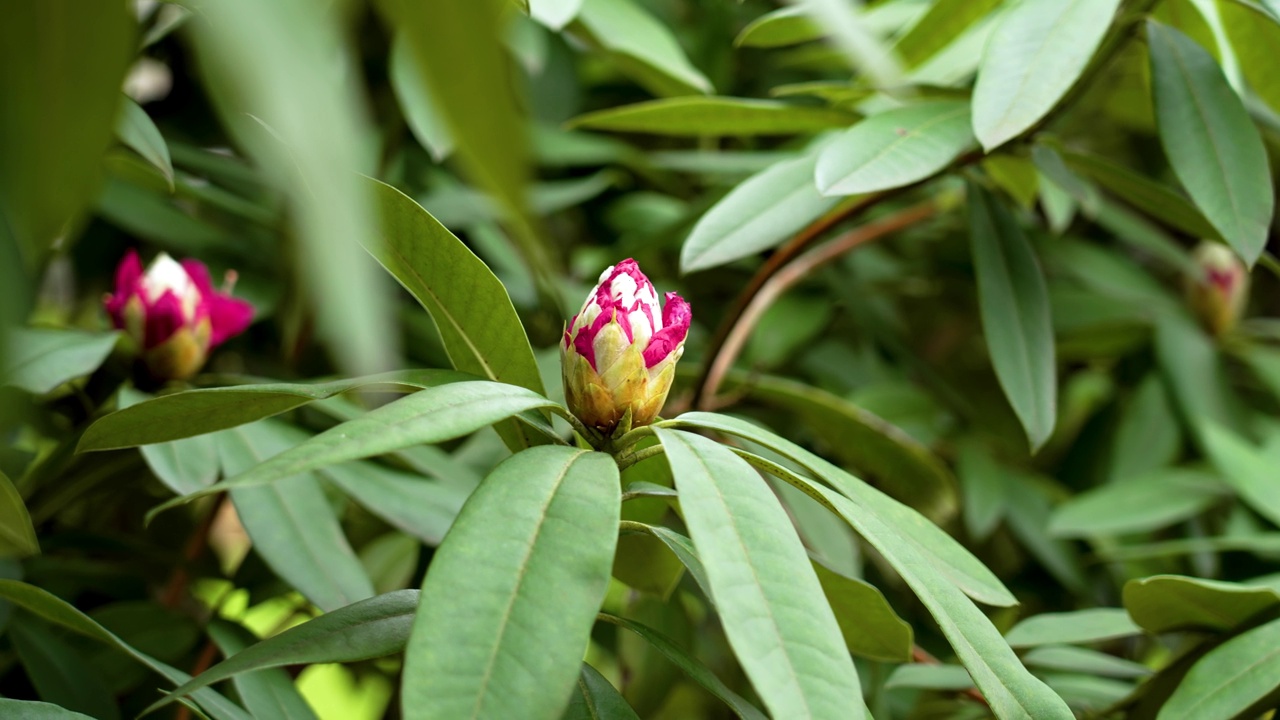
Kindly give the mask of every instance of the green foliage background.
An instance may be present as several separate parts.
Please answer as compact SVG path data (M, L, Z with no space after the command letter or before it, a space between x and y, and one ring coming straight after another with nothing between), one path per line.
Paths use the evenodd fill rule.
M1280 335L1272 158L1280 145L1280 6L1273 0L805 0L780 7L760 0L194 0L176 3L46 0L0 6L0 693L0 717L349 718L1260 717L1280 699ZM661 291L678 291L693 304L693 326L663 421L594 450L575 437L561 391L557 341L601 269L633 256ZM201 259L255 306L255 325L221 348L191 383L147 383L101 307L127 249ZM1185 295L1204 276L1191 251L1202 241L1225 243L1250 277L1243 318L1215 328Z

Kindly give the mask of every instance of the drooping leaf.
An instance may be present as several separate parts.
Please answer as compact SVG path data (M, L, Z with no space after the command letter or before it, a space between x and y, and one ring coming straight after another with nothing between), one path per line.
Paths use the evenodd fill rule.
M662 96L705 94L713 91L711 81L691 63L671 32L646 10L631 0L584 0L576 21L591 39L611 56L620 69L655 94Z
M1126 478L1075 496L1055 509L1048 531L1057 537L1074 537L1145 532L1161 528L1194 516L1223 499L1225 487L1218 479L1202 471L1180 468L1156 469L1132 479Z
M1197 237L1206 238L1218 238L1218 233L1205 217L1186 199L1171 189L1154 181L1148 177L1098 155L1070 152L1066 152L1061 156L1069 167L1089 177L1141 212L1154 219Z
M1048 114L1078 79L1101 42L1121 0L1028 0L1013 6L1006 11L985 47L973 94L973 131L988 152L1024 132Z
M0 712L4 717L16 720L96 720L87 715L69 710L57 705L45 702L16 700L5 698L0 698Z
M607 586L617 535L620 498L619 475L612 457L557 445L527 449L503 462L475 491L433 558L423 585L421 604L406 653L401 705L406 718L522 718L556 720L564 709Z
M560 720L602 720L606 718L610 720L640 720L636 713L613 685L589 664L583 662L577 684L570 696L569 704Z
M438 545L456 517L471 489L451 482L443 482L396 470L371 462L336 464L320 471L349 496L368 510L391 524L431 545Z
M782 101L727 97L677 97L650 101L592 112L573 119L569 123L571 128L681 136L745 136L807 133L850 125L858 116L841 110L791 104Z
M583 0L529 0L529 11L531 16L549 29L556 31L561 30L576 17L583 4Z
M119 337L119 333L90 333L81 331L19 328L10 331L4 339L5 356L0 362L0 386L11 385L36 394L48 393L64 383L91 373L99 367L111 352Z
M1023 658L1027 665L1040 668L1122 678L1140 678L1152 674L1152 670L1144 665L1095 650L1067 645L1047 645L1037 647L1026 653Z
M655 430L670 464L686 522L703 563L724 631L748 677L770 711L778 717L863 717L861 693L855 669L840 638L839 627L790 522L766 484L750 466L721 445L697 435L660 428Z
M812 565L837 621L849 651L858 656L886 662L906 662L910 660L913 646L913 629L893 609L878 588L861 580L848 577L815 561Z
M1171 167L1201 212L1250 267L1257 260L1266 242L1274 206L1271 177L1262 140L1240 99L1231 88L1213 57L1193 40L1178 31L1151 20L1147 25L1147 39L1150 53L1153 91L1160 138Z
M1010 488L1006 478L1007 472L986 449L982 443L970 440L960 446L957 464L957 469L964 495L963 513L966 529L976 539L984 539L990 535L1008 511L1008 495Z
M1156 717L1160 720L1198 720L1204 718L1234 718L1274 691L1280 683L1280 620L1273 620L1231 639L1210 651L1195 663Z
M1038 450L1052 434L1056 420L1057 385L1052 321L1046 285L1033 249L1016 220L1002 204L976 185L971 185L968 196L971 240L983 328L992 363L1005 395L1022 423L1032 450Z
M1280 45L1280 21L1275 14L1253 2L1237 0L1219 0L1216 5L1221 23L1249 87L1275 112L1280 112L1280 80L1275 73L1266 72L1271 49Z
M92 666L82 654L76 651L51 631L45 624L28 619L11 624L6 633L12 643L25 672L41 699L75 711L83 712L101 720L117 720L121 717L115 701L100 672Z
M116 125L116 133L120 140L131 148L163 174L169 184L171 190L174 185L174 172L167 144L148 114L136 102L126 97L121 102L121 112Z
M0 470L0 557L20 557L38 553L40 549L30 516L19 492L4 472Z
M1115 435L1109 467L1109 476L1112 481L1121 482L1144 475L1148 472L1171 464L1176 461L1182 446L1182 435L1170 398L1158 373L1152 371L1140 382L1122 414Z
M418 66L407 41L398 37L393 40L388 69L390 83L409 128L420 143L438 163L448 157L454 149L454 140L430 93L425 80L420 75Z
M815 171L816 184L822 195L851 195L895 188L925 179L945 168L974 142L969 126L969 104L962 101L928 101L879 113L860 122L835 139L822 150Z
M1222 359L1214 341L1189 318L1182 314L1166 313L1157 318L1154 347L1155 354L1168 390L1173 399L1190 438L1204 450L1206 427L1212 423L1227 430L1239 432L1240 426L1233 405L1235 401Z
M974 687L974 682L967 670L963 666L926 664L904 664L895 669L886 680L884 685L885 689L910 688L938 691L955 691L966 690Z
M1123 604L1135 622L1145 630L1155 634L1185 630L1229 631L1265 611L1280 608L1280 593L1273 587L1240 584L1174 575L1159 575L1128 581L1123 588Z
M1011 646L1019 648L1063 644L1084 644L1140 634L1142 629L1131 620L1129 614L1122 608L1094 608L1084 610L1056 613L1045 613L1025 618L1006 633L1005 638Z
M646 533L662 543L687 571L707 597L711 598L710 585L703 565L691 540L687 537L666 527L633 522L629 527L634 529L622 531L620 540L627 537L631 532Z
M760 16L746 25L734 40L734 45L741 47L757 47L766 48L793 45L821 38L823 34L822 29L809 18L801 7L783 7Z
M895 44L893 48L905 66L910 69L921 65L957 38L971 26L1001 4L1001 0L941 0L933 5Z
M1277 475L1276 453L1269 453L1252 445L1227 429L1207 419L1201 429L1202 442L1209 458L1219 470L1223 478L1251 508L1274 523L1280 526L1280 483L1276 483Z
M232 679L238 694L250 712L259 717L271 717L283 720L317 720L314 712L299 693L291 676L284 670L277 668L265 668L254 671L235 674ZM231 657L257 642L257 638L244 628L226 621L214 620L207 628L208 635L225 657Z

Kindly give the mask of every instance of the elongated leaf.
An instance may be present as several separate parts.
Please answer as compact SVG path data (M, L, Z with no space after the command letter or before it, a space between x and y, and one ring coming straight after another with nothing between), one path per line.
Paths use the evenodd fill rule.
M661 541L681 563L694 579L698 586L708 598L712 597L709 582L707 578L705 569L691 540L683 535L665 527L640 523L632 523L634 531L646 533ZM630 531L624 529L622 533L624 538Z
M1247 585L1173 575L1159 575L1127 582L1123 589L1123 603L1135 622L1150 633L1161 633L1184 630L1229 631L1264 612L1280 608L1280 592L1271 587Z
M456 517L471 489L452 483L442 482L391 469L375 463L363 462L342 464L324 468L321 472L351 497L371 512L393 525L431 545L438 545Z
M1206 419L1201 431L1202 441L1211 461L1219 470L1226 481L1251 508L1274 523L1280 526L1280 483L1276 483L1277 473L1275 453L1268 453L1252 445L1225 428Z
M1070 612L1040 614L1027 618L1016 625L1004 636L1012 647L1032 647L1061 644L1084 644L1140 634L1143 630L1132 621L1124 608L1095 608Z
M913 644L913 630L893 609L878 588L861 580L845 576L815 561L813 566L819 581L839 625L847 647L852 654L887 662L906 662L910 660Z
M881 516L861 504L869 497L865 493L856 501L758 457L752 462L801 489L839 515L881 552L930 612L998 717L1026 719L1054 718L1065 720L1072 717L1069 709L1057 695L1024 668L1009 646L990 622L913 539L920 529L907 523L887 524ZM804 456L801 450L799 463L823 468L820 477L846 492L856 488L839 469L826 467L820 459ZM773 441L775 451L791 454L776 447L786 443Z
M1206 444L1205 429L1210 423L1238 433L1241 426L1232 407L1234 399L1222 359L1213 340L1189 318L1180 314L1167 313L1157 319L1154 348L1168 391L1174 400L1188 434L1204 451Z
M740 419L712 413L690 412L660 424L671 427L690 427L715 431L744 438L769 448L829 482L881 520L876 524L865 525L868 532L883 527L892 527L901 530L915 547L916 552L926 557L935 571L941 573L970 597L990 605L1009 606L1017 604L1017 600L991 572L962 545L919 513L887 496L821 458L791 442ZM892 562L897 562L893 549L898 535L894 534L863 536Z
M1041 668L1121 678L1140 678L1152 674L1152 670L1144 665L1091 649L1064 645L1048 645L1035 648L1027 653L1023 659L1027 665Z
M584 0L578 14L578 23L596 44L610 54L621 69L657 95L668 96L709 93L713 91L711 83L689 60L669 30L643 8L630 0Z
M561 720L639 720L638 715L607 679L591 666L583 662L575 691L571 693L569 705Z
M1046 285L1034 252L1016 220L999 201L974 184L969 191L970 232L983 328L992 362L1001 386L1025 429L1032 451L1038 450L1052 433L1056 419L1056 370L1052 322Z
M474 380L473 376L442 370L409 370L358 378L316 383L270 383L191 390L165 395L124 408L97 421L85 432L77 448L79 452L114 449L165 442L226 429L279 414L311 402L328 398L355 389L413 390L466 380Z
M270 717L282 720L315 720L316 716L307 703L298 692L292 677L283 669L269 668L235 675L233 679L237 692L249 711L258 717ZM207 630L210 637L226 657L233 656L256 642L257 638L244 628L221 620L216 620L209 625Z
M1170 468L1153 471L1131 480L1125 479L1078 495L1056 508L1048 529L1051 534L1060 537L1092 536L1143 532L1162 528L1200 513L1223 498L1225 489L1218 479L1204 472L1188 469Z
M43 702L14 700L6 698L0 698L0 712L4 717L16 720L95 720L89 716L63 708L57 705Z
M815 172L816 185L823 195L850 195L894 188L925 179L947 167L952 161L973 144L973 137L969 127L969 104L962 101L930 101L886 111L863 120L827 145L821 154Z
M232 489L231 498L255 550L278 575L324 611L331 611L374 595L373 586L351 548L317 478L310 473L290 476L269 484ZM307 436L268 420L259 424L228 430L216 436L224 473L229 476L240 474L304 441Z
M1070 168L1088 176L1132 206L1154 219L1197 237L1208 238L1218 237L1217 231L1194 206L1181 195L1143 175L1097 155L1067 152L1062 157Z
M840 638L840 628L829 606L822 599L822 589L787 516L765 483L750 466L726 448L701 436L660 428L656 430L674 475L686 524L704 565L724 631L748 677L770 711L777 717L864 717L856 671Z
M777 163L743 181L706 212L692 229L682 248L680 261L682 273L688 273L713 268L774 247L817 219L835 205L837 200L820 195L814 185L813 176L818 157L814 154Z
M118 720L121 716L115 702L101 675L86 659L49 630L47 626L37 621L14 622L7 632L27 676L41 698L72 710L84 712L100 720Z
M288 665L341 662L353 662L381 657L399 652L406 645L414 615L418 607L419 590L401 590L377 596L325 614L247 647L186 682L147 709L144 714L152 712L185 695L198 697L203 688L241 673Z
M974 539L984 539L990 535L1007 512L1009 504L1008 494L1010 485L1007 479L1008 471L995 460L982 443L971 440L960 446L957 469L964 493L963 515L966 528Z
M105 644L122 652L174 683L179 684L191 679L187 674L136 650L83 613L66 602L42 589L19 581L0 579L0 597L50 622ZM194 698L207 713L216 720L250 720L249 716L239 707L212 690L205 688L193 694Z
M22 497L7 475L0 471L0 557L20 557L39 553L39 544L28 512Z
M135 151L163 174L172 190L174 183L174 172L167 144L154 123L143 109L134 101L126 97L121 102L121 111L116 127L116 133L120 140Z
M1107 32L1121 0L1026 0L1008 9L985 47L973 94L973 131L987 152L1019 135L1048 114L1077 80Z
M884 689L907 688L915 688L939 691L953 691L966 690L974 687L974 682L964 667L952 665L908 664L897 667L885 682Z
M196 498L229 489L259 485L342 462L370 457L421 444L430 444L460 437L525 411L556 406L553 402L524 388L485 381L471 381L430 388L385 405L357 419L336 426L279 454L247 471L191 494L172 500L152 510L152 514Z
M1251 89L1275 112L1280 112L1280 77L1265 70L1270 58L1270 49L1280 45L1280 21L1275 14L1254 3L1240 0L1219 0L1216 4L1223 28L1239 63L1240 69Z
M447 158L454 148L454 140L430 93L425 80L419 75L419 69L407 40L397 37L393 42L389 60L389 80L407 124L415 137L437 162Z
M529 11L531 16L549 29L559 31L575 18L583 4L583 0L529 0Z
M1274 207L1271 177L1262 141L1239 97L1230 87L1213 57L1193 40L1174 29L1149 20L1147 28L1155 106L1161 142L1175 174L1203 214L1233 249L1252 267L1265 246Z
M805 133L846 126L858 117L842 110L788 104L780 101L725 97L679 97L649 101L589 113L569 121L572 128L682 136L748 136Z
M424 581L421 604L406 653L401 705L406 718L520 718L556 720L564 709L608 583L617 535L620 499L619 474L612 457L561 446L543 446L522 452L501 463L473 494L434 557Z
M527 336L504 286L479 258L423 208L393 187L370 179L381 215L383 235L381 244L367 249L423 306L434 320L454 368L491 380L522 386L540 394L545 392ZM515 450L534 443L523 428L507 423L499 429L509 447Z
M918 67L948 45L972 25L1000 5L1002 0L939 0L896 42L893 48L907 69Z
M746 25L734 40L734 45L742 47L780 47L802 43L821 38L823 34L822 30L812 22L801 7L783 7L761 16Z
M1160 711L1157 720L1200 720L1206 718L1234 718L1271 693L1280 683L1280 620L1274 620L1248 631L1212 650L1196 662Z
M1182 434L1171 401L1158 372L1150 372L1138 385L1122 415L1115 433L1109 469L1109 477L1115 483L1143 476L1148 472L1171 464L1176 461L1182 447Z
M4 340L5 355L0 362L0 386L11 385L36 394L46 393L71 380L90 374L100 366L110 353L119 337L118 333L90 333L71 330L23 329L12 330Z

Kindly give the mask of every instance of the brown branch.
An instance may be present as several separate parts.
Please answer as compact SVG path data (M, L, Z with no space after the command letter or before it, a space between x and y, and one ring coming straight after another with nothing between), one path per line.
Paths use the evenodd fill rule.
M913 644L912 649L912 662L919 664L934 665L942 665L940 661L926 650L918 645ZM960 692L966 696L985 706L989 707L989 703L978 688L970 688Z
M208 640L203 647L192 668L190 675L193 677L197 676L209 668L213 663L216 658L218 649L212 640ZM179 705L175 714L175 720L189 720L190 716L190 709L185 705Z
M877 221L856 227L828 243L804 254L780 269L770 272L758 287L750 287L742 296L749 298L723 340L715 349L693 404L700 409L708 409L716 405L715 397L720 386L763 314L779 297L818 267L833 260L857 247L917 223L934 215L939 209L933 201L925 201Z

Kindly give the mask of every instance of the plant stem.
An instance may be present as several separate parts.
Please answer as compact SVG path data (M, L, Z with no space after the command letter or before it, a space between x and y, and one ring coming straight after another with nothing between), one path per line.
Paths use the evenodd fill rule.
M619 471L624 470L642 461L660 454L664 453L664 448L659 444L639 450L635 452L619 457L618 461Z

